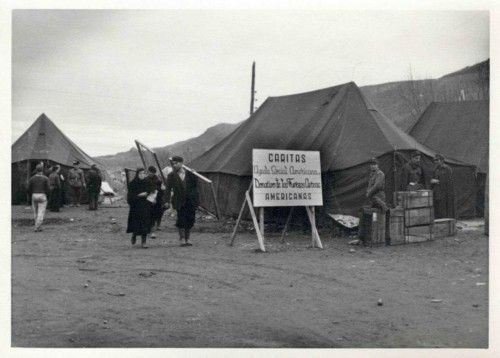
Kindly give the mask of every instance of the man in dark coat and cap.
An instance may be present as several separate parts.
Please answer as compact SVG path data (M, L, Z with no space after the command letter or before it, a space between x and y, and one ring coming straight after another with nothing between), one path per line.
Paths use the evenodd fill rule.
M435 218L456 218L456 211L454 187L453 174L451 167L446 164L442 155L436 154L434 161L436 165L431 181L430 181L433 192L434 208L434 212Z
M411 152L410 162L405 165L403 169L402 180L402 191L414 191L426 189L427 185L426 174L420 161L421 154L417 151Z
M102 178L100 173L95 164L92 164L91 169L87 172L87 176L86 180L88 189L89 201L89 210L97 210L98 206L98 199L100 192L102 182Z
M183 246L193 246L189 241L190 237L190 231L195 222L195 216L198 199L196 180L195 176L190 172L184 169L183 164L183 158L179 156L175 156L171 158L172 172L168 174L166 181L166 200L167 204L171 200L173 208L177 211L177 220L176 225L179 230L179 238L181 242L184 240Z

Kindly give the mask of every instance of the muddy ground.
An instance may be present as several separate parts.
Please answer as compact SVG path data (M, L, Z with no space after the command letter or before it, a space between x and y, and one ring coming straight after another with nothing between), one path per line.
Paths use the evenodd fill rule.
M279 242L279 233L266 237L267 253L256 253L257 241L254 233L241 230L233 247L227 246L232 225L207 221L197 224L192 235L194 247L180 247L172 219L166 222L157 239L149 241L149 250L132 247L125 231L127 208L102 208L95 213L82 208L64 208L61 213L47 213L43 233L33 233L31 212L21 205L12 208L12 345L16 347L488 347L488 237L484 236L482 227L467 226L454 237L411 245L365 248L348 245L349 238L333 238L330 229L319 230L325 250L310 248L310 235L300 231L291 233L284 244Z

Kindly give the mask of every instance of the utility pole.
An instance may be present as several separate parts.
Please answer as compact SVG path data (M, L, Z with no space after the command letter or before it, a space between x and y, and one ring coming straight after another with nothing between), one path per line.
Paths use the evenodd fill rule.
M255 90L255 60L252 65L252 75L251 90L251 94L250 111L250 115L252 115L254 111L254 106L255 98L254 100Z

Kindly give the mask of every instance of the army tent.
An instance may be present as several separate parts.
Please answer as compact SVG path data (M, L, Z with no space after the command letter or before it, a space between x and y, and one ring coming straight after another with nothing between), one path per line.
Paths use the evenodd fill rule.
M489 128L489 100L474 100L472 101L450 102L434 102L430 104L416 123L409 129L409 134L421 143L434 150L447 156L476 166L478 171L476 179L477 197L477 215L482 216L484 209L484 198L485 180L488 170Z
M386 173L386 196L391 203L393 190L400 190L401 169L408 159L410 151L417 150L422 152L424 167L431 171L433 151L422 145L399 129L374 108L364 97L355 83L351 82L346 84L310 92L285 96L268 98L256 112L229 135L205 153L191 162L189 165L213 181L221 212L226 215L236 216L251 179L252 172L251 159L253 148L272 149L307 150L320 151L323 185L323 213L333 213L357 215L365 200L364 196L368 179L369 161L373 156L379 159L381 169ZM473 176L474 168L454 160L447 160L455 170L455 176L458 180L458 206L460 215L467 215L471 208L467 207L468 201L466 197L475 194L468 188ZM208 205L211 193L200 190L201 203Z
M60 165L63 176L66 176L67 171L72 166L74 161L79 161L81 168L85 171L93 164L97 165L102 171L103 166L83 151L62 132L45 114L41 114L29 128L16 140L12 146L12 204L18 204L26 201L26 182L33 173L35 165L40 162L44 162L48 166L56 164Z

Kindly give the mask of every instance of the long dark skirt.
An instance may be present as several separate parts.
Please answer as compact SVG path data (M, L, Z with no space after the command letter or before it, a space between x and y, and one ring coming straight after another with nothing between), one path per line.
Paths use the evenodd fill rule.
M146 235L150 233L152 225L151 212L151 203L144 198L140 200L133 203L130 207L127 226L127 233L132 233L136 235Z
M185 229L190 229L194 226L195 220L196 207L191 203L190 202L186 202L184 206L183 206L177 210L177 220L176 225L178 228Z
M48 208L50 211L57 212L59 211L61 204L61 200L60 202L61 196L60 190L59 188L55 188L50 190L50 192L48 204Z
M151 212L152 216L153 223L161 221L162 218L165 210L163 203L163 196L161 191L158 191L158 194L156 200L157 200L155 204L153 205L152 206L152 210Z

